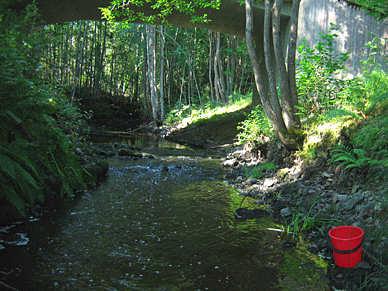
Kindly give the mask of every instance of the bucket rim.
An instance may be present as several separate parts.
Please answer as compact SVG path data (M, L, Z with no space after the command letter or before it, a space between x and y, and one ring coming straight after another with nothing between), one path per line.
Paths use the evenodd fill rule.
M341 225L343 226L339 226L333 227L330 229L328 235L329 233L330 238L343 241L347 241L354 240L362 238L365 234L365 232L361 227L349 225ZM357 236L350 238L340 238L336 236L334 236L332 232L337 229L345 229L345 228L349 229L350 228L358 229L360 232L361 233Z

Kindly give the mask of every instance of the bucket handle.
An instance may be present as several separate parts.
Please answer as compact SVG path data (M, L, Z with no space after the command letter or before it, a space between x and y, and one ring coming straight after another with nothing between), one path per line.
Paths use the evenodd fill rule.
M330 240L329 239L329 244L331 248L332 248L334 252L341 254L351 254L356 252L360 247L361 249L362 244L364 239L362 239L360 243L354 248L350 250L340 250L335 248L332 244Z

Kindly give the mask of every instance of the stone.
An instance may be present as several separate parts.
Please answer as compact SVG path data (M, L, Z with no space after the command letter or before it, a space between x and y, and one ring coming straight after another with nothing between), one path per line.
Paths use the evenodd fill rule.
M358 193L350 196L345 203L344 202L343 208L348 211L353 209L357 204L361 202L364 198L362 194L363 193Z
M75 152L76 154L82 156L80 155L84 155L84 154L81 148L77 147L76 149L75 147Z
M243 181L243 177L242 176L238 176L236 179L236 182L241 183Z
M289 168L281 168L283 169L279 169L276 174L276 176L280 179L285 179L288 174L290 170Z
M337 194L334 194L334 201L336 202L340 202L344 201L348 199L348 195L339 194L335 193Z
M250 197L251 196L251 192L247 191L241 191L239 194L244 197Z
M334 175L327 172L323 172L322 175L322 177L329 178L330 178Z
M118 151L118 155L121 156L130 156L131 154L131 153L128 149L120 148Z
M343 279L344 277L345 276L341 273L338 273L336 276L337 279Z
M257 179L253 178L250 178L246 180L246 185L252 185L257 183Z
M237 159L240 158L243 153L243 151L241 150L239 150L234 152L230 155L233 157Z
M282 217L287 217L291 216L292 213L290 208L288 207L281 209L280 214Z
M265 211L260 209L253 209L239 208L235 211L235 215L236 219L246 220L247 219L253 219L263 217L268 215L269 214Z
M277 181L277 179L275 178L266 178L263 183L263 187L266 188L268 188L274 185Z
M236 165L237 164L238 164L237 160L235 159L228 159L230 160L226 160L223 162L223 166L226 167L232 167Z
M317 253L319 250L318 246L314 243L311 243L309 246L309 250L314 253Z
M361 262L357 265L357 269L362 269L367 270L371 268L371 267L367 262L363 261Z

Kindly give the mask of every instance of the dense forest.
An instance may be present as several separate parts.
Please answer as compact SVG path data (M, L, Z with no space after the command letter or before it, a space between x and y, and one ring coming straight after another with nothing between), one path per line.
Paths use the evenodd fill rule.
M363 59L360 75L348 75L346 64L351 54L337 51L336 40L341 28L334 23L315 45L298 38L298 14L300 1L237 1L244 15L244 22L236 34L229 33L210 11L223 11L223 1L113 1L106 7L101 7L101 20L81 19L70 22L48 24L41 12L44 1L1 1L0 9L0 286L6 290L29 290L117 288L108 290L142 290L156 288L167 290L250 290L262 283L265 290L343 290L382 290L388 285L388 181L388 78L386 68L387 39L375 35L359 53ZM342 269L333 263L326 232L337 225L353 225L366 230L363 262L353 269ZM99 260L89 271L86 244L91 238L93 258L114 256L109 247L121 241L123 231L126 238L142 246L119 246L120 260L142 253L135 261L116 266L118 271L106 278ZM348 2L385 24L388 8L386 2L353 0ZM61 260L64 255L85 277L70 280L73 275ZM196 228L199 220L208 226L193 233L193 242L186 240L186 228ZM94 234L104 233L110 224L110 232L97 244ZM52 261L52 279L45 267L45 260ZM58 276L55 269L68 270L69 278ZM280 254L264 255L271 244ZM276 236L256 235L264 230L274 230ZM258 255L251 243L263 246L263 253ZM72 240L65 235L71 232L84 239ZM226 266L237 265L240 258L243 265L239 271ZM167 224L160 234L152 225ZM158 253L160 240L168 242L160 247L166 254ZM37 274L31 264L43 267ZM100 247L111 255L99 254ZM26 251L16 250L27 245ZM66 255L57 253L64 248Z

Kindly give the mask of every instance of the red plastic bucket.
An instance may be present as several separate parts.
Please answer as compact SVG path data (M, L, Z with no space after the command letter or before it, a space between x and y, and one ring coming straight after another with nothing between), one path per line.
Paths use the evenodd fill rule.
M337 266L345 268L353 268L361 261L362 257L362 244L365 234L364 230L359 227L353 226L339 226L333 228L329 230L329 236L331 240L331 244L333 249L333 255L335 263Z

